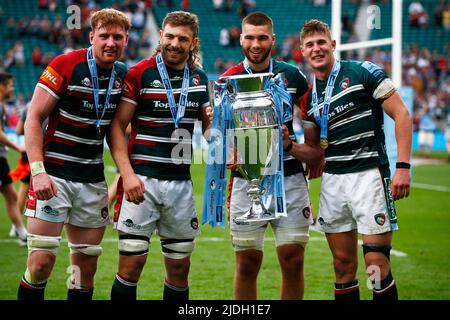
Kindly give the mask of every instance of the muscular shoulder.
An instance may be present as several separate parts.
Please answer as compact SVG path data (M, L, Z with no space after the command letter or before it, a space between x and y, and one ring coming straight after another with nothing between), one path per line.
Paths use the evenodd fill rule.
M128 70L128 68L125 63L120 61L116 61L114 65L116 71L119 76L122 77L125 75Z

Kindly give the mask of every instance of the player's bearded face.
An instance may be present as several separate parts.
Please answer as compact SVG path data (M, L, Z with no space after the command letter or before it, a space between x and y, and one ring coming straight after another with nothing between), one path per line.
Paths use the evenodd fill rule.
M14 88L14 80L12 79L7 80L4 84L0 84L1 88L3 92L3 98L7 100L13 96Z
M242 32L240 41L242 50L244 54L249 61L254 64L260 64L268 60L270 56L272 48L274 44L275 38L270 27L271 26L256 26L248 24L244 24Z
M97 64L104 68L109 68L121 57L123 50L127 44L128 40L128 35L126 31L123 26L115 25L104 27L100 25L90 34L91 45L93 46L93 51Z
M192 30L187 26L179 26L175 27L168 24L165 26L164 30L160 32L160 36L161 52L164 62L169 66L175 69L182 69L189 57L190 51L194 49L198 42L198 38L194 38Z

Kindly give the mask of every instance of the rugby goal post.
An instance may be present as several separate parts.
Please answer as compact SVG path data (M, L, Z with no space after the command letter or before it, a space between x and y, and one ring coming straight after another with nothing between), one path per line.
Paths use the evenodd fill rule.
M340 53L344 51L390 45L392 46L392 80L396 87L400 88L402 84L401 64L402 58L402 0L393 0L392 13L392 36L388 38L355 42L343 44L341 42L341 36L342 0L332 0L332 20L331 27L332 35L336 42L336 48L335 55L337 59L340 59Z
M336 43L335 58L340 59L340 52L366 48L370 48L387 45L392 45L392 57L391 55L392 71L391 78L395 86L399 91L411 115L413 114L413 91L411 87L402 87L402 4L403 0L392 0L392 37L374 40L361 41L352 43L341 44L341 37L342 0L332 0L332 21L331 28L332 36ZM397 158L397 147L395 135L395 123L390 117L384 114L384 126L387 154L389 158L391 175L395 173L395 165Z

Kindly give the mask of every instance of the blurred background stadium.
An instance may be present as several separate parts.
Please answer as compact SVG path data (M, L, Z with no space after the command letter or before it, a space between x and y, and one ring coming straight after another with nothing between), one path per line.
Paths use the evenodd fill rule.
M186 10L197 14L200 22L201 63L211 80L242 59L239 41L241 18L250 12L258 10L266 12L273 18L277 40L274 55L278 59L297 65L309 76L310 72L303 60L299 48L299 31L305 19L316 18L332 23L332 0L122 0L0 0L0 69L10 72L15 76L15 94L5 106L8 116L7 134L21 143L24 139L15 135L15 125L30 99L39 76L53 57L67 51L88 46L89 14L99 8L112 7L123 11L130 16L133 24L127 49L122 58L129 67L150 55L158 41L160 25L166 13L175 10ZM402 218L402 210L406 212L404 227L394 244L402 248L413 261L408 261L401 272L408 284L399 296L408 299L450 299L450 251L448 245L450 218L450 165L446 163L450 158L446 150L445 129L450 130L450 0L402 0L402 86L412 88L411 108L414 124L414 164L425 164L413 170L415 184L410 198L399 204L400 222ZM234 259L227 231L219 229L212 230L207 225L203 229L206 241L200 240L193 258L193 299L231 299ZM348 43L392 37L392 0L342 0L341 43ZM26 250L18 251L18 245L8 239L9 224L2 199L0 199L0 281L4 284L0 289L0 299L14 299L18 281L25 267ZM331 259L322 235L312 234L322 241L310 243L311 260L306 267L307 287L305 293L306 299L332 299L330 285L332 281ZM110 229L107 234L106 250L99 267L98 282L105 282L94 298L107 299L117 260L115 234ZM384 67L387 72L391 72L391 46L382 46L368 49L343 52L341 58L370 60ZM278 269L275 256L268 251L260 278L267 287L260 288L262 298L277 299ZM48 289L49 298L64 299L64 289L62 283L67 276L67 250L62 249L60 263L52 276L54 280ZM154 283L140 291L140 299L160 299L162 266L158 265L140 281ZM202 204L203 167L193 166L198 209ZM368 29L366 24L369 5L376 5L379 10L379 28ZM212 276L196 275L197 264L209 272L222 273L221 285L212 287L209 282ZM431 146L419 145L417 137L419 130L433 131L434 140ZM112 181L115 170L109 155L106 151L107 181ZM317 203L320 181L311 183L311 196L313 204ZM430 279L421 279L419 274L408 274L423 268L431 272ZM71 29L77 9L81 14L80 28ZM158 246L153 246L151 263L161 260ZM12 150L8 159L12 168L16 165L17 157ZM210 259L215 259L211 267L202 265ZM225 253L218 258L216 251ZM313 261L322 257L327 261ZM424 229L418 229L419 220ZM301 137L301 126L297 132ZM360 274L364 280L363 269ZM362 293L363 298L370 295Z

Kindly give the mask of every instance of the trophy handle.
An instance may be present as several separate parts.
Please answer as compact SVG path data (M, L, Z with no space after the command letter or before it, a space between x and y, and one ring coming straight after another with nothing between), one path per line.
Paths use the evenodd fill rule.
M215 105L215 81L213 80L208 80L207 82L209 97L209 98L210 105L213 109Z

